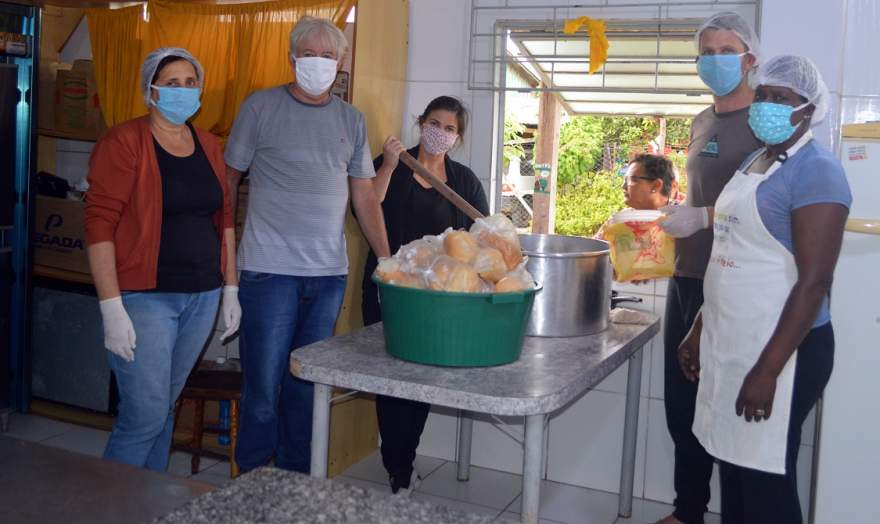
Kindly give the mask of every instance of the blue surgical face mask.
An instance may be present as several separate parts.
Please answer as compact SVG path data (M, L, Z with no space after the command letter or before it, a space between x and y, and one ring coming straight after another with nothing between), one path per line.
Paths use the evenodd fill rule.
M159 95L159 99L152 102L157 107L164 118L174 125L183 125L191 116L197 112L200 107L200 98L201 88L169 87L152 85L151 87L157 90Z
M710 89L717 96L724 96L730 93L741 83L743 75L742 72L741 57L746 53L739 54L702 55L698 58L697 65L697 70L701 79Z
M809 102L796 107L784 104L765 102L755 102L750 106L748 123L753 132L758 139L768 145L776 145L787 141L795 132L802 122L795 125L791 125L791 116L794 112L808 106Z

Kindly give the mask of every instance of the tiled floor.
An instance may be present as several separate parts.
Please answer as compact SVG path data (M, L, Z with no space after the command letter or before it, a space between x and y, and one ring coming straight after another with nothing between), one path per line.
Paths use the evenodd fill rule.
M500 522L517 522L520 515L521 476L478 467L471 467L470 482L459 482L456 478L456 463L419 455L416 460L416 468L423 479L421 485L413 494L414 498L495 517ZM652 501L634 499L632 518L626 519L617 517L617 498L615 494L547 481L542 483L540 519L541 523L594 524L650 524L671 512L671 506ZM14 414L10 418L8 436L27 440L99 457L109 436L107 432L60 422L38 416ZM202 457L199 474L190 475L190 454L174 451L169 462L169 472L217 486L230 482L228 462ZM349 469L337 479L379 491L390 492L385 471L377 452ZM707 515L706 524L721 524L719 515Z
M13 413L9 421L9 431L2 435L22 439L93 456L100 457L108 439L109 432L61 422L38 416ZM222 486L230 481L228 462L205 457L201 458L199 473L191 476L191 455L181 452L173 452L169 461L169 472L176 475L189 478L217 486Z

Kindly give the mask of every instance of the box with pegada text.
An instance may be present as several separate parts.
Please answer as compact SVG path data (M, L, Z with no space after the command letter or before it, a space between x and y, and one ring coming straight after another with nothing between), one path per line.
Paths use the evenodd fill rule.
M84 222L85 202L37 195L33 238L34 258L35 264L82 273L90 274L86 250Z

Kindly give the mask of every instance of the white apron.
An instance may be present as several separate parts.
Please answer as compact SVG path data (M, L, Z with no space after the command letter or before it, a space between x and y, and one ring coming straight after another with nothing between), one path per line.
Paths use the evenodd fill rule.
M797 269L793 254L768 232L759 215L756 200L757 187L783 165L777 161L763 174L737 172L723 190L715 206L713 247L704 281L704 303L701 310L703 324L700 342L700 373L693 428L694 434L709 454L723 461L740 466L784 475L788 431L796 358L790 358L777 379L776 389L770 419L747 423L744 417L736 415L735 404L745 377L757 361L775 329L786 301L797 279ZM787 153L790 158L813 137L808 131Z

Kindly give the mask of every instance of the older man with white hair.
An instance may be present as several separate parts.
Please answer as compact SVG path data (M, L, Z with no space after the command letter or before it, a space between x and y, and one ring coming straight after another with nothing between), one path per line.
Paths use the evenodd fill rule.
M274 457L276 467L308 473L310 462L312 384L292 377L288 369L290 351L331 336L342 303L348 271L344 223L349 194L364 235L377 256L389 256L389 248L380 206L373 189L374 172L363 114L329 92L349 46L343 33L328 20L304 16L294 27L289 38L289 57L295 78L294 82L253 93L240 107L225 153L229 186L235 191L245 172L249 179L249 205L238 257L242 314L240 349L244 380L241 405L241 426L235 456L243 472L268 463Z

